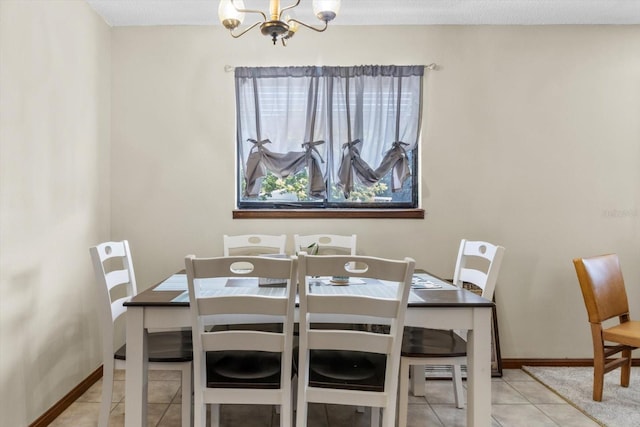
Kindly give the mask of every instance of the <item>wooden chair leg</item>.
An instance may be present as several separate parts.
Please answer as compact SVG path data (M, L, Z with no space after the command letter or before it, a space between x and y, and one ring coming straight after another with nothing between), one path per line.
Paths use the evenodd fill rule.
M622 387L628 387L630 382L630 378L632 358L632 353L631 349L626 349L622 351L622 356L626 361L621 368L621 383L620 381Z
M592 338L594 353L594 374L593 397L593 401L602 401L603 385L604 381L605 355L604 341L602 337L602 329L600 324L592 324L591 325Z
M594 374L593 397L593 401L601 401L602 399L603 388L604 378L604 361L601 357L597 359L594 359Z

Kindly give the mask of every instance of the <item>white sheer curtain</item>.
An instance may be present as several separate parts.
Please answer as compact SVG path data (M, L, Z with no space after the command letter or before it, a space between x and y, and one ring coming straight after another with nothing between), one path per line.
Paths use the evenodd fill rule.
M371 186L392 170L392 186L394 191L402 187L402 182L410 176L406 152L416 148L420 130L423 66L360 66L356 67L286 67L236 68L237 129L238 153L247 184L244 194L246 198L258 197L261 179L269 171L279 177L286 177L309 167L309 194L315 197L327 197L326 182L332 182L348 197L356 184Z

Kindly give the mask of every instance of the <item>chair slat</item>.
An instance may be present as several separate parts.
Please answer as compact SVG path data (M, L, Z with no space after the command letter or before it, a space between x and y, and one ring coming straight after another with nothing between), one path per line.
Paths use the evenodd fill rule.
M193 259L193 279L225 277L254 277L279 278L288 279L290 276L291 263L289 258L277 258L254 256L230 256L226 257ZM249 272L245 270L238 271L233 268L235 264L250 264L255 269ZM260 272L259 276L256 272Z
M234 236L226 235L223 236L223 253L225 257L234 255L255 256L263 254L285 254L286 235L272 235L254 234L252 235L238 235Z
M310 245L315 244L317 248L317 255L346 255L348 254L355 255L357 248L357 235L343 235L325 234L303 235L294 234L294 245L296 253L303 252L311 253Z
M402 261L386 260L391 262L383 267L375 260L383 260L382 258L370 257L331 255L317 257L318 261L311 265L306 273L309 276L341 276L346 275L352 277L372 278L389 281L396 281L406 272L406 266ZM355 265L354 269L349 269L351 265ZM359 270L366 265L366 270ZM341 261L336 264L336 260Z
M479 287L484 290L487 282L487 274L484 272L479 270L467 268L461 268L459 275L459 280L463 282L471 283Z
M335 314L343 314L369 316L384 317L391 318L397 313L398 309L399 301L372 297L367 298L367 304L362 304L363 297L351 295L309 295L307 300L308 308L308 312L316 314L320 313Z
M288 301L286 297L255 296L249 295L235 295L233 296L205 297L199 298L197 302L200 315L223 314L257 314L279 316L283 316L287 314L288 308Z
M346 350L359 351L383 354L388 354L392 351L392 347L395 337L384 334L339 330L311 330L307 332L308 345L309 349L325 349L330 348L336 350Z
M246 331L226 331L211 333L202 333L200 336L202 343L203 351L241 350L254 351L282 352L284 350L285 338L284 334L271 333L256 331Z
M130 281L130 276L128 270L115 270L106 274L105 277L106 284L109 290L110 290L117 286L131 282Z
M124 302L129 301L131 297L127 296L118 299L112 302L111 305L112 321L114 321L120 317L122 315L126 313L126 308L123 304Z
M332 390L332 394L326 394L324 389L318 388L309 388L307 392L307 400L310 402L315 402L339 405L345 402L352 402L351 404L355 406L380 407L384 407L387 396L385 393L375 392L359 391L340 389Z
M236 404L247 398L247 389L227 388L218 388L214 389L210 388L203 391L203 401L214 401L220 404ZM279 393L279 390L264 389L266 390L255 389L251 390L251 395L262 404L269 405L279 405L283 398L284 392Z

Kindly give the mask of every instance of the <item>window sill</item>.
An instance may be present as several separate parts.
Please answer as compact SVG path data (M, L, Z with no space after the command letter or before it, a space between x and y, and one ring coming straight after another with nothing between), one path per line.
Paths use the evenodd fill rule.
M233 210L233 219L311 219L315 218L358 219L424 219L425 215L424 209L252 209Z

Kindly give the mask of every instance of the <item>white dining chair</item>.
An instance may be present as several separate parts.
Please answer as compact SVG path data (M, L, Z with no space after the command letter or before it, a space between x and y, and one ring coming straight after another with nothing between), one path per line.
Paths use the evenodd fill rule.
M347 235L323 234L304 235L294 234L294 252L296 253L305 251L307 254L328 255L356 255L357 245L357 234ZM316 249L312 249L312 245L317 245Z
M189 295L191 319L194 342L194 427L205 427L207 406L211 406L211 426L219 426L219 410L221 404L248 404L275 405L280 407L280 427L292 426L292 351L294 315L296 288L296 263L294 259L251 256L200 258L190 255L185 258ZM280 288L259 288L258 278L284 279L285 285ZM217 280L222 282L222 286L233 290L230 295L206 286ZM277 329L263 329L264 322L279 324ZM235 324L242 324L243 328L234 328ZM224 284L235 283L230 287Z
M425 366L451 366L455 403L457 408L464 408L461 365L467 365L466 337L466 331L441 330L413 327L404 327L400 373L399 402L399 425L406 425L409 386L410 376L412 389L416 395L424 395L425 373ZM471 284L481 289L483 298L492 300L505 248L497 245L481 241L471 241L463 239L460 245L454 273L453 284L461 288L465 285Z
M286 235L245 234L247 235L223 235L223 256L249 255L278 254L284 254L286 245Z
M382 409L382 426L393 427L395 422L400 349L404 320L415 262L408 257L401 261L351 255L315 256L302 252L298 256L299 308L299 348L296 369L298 377L297 410L296 418L298 426L307 426L308 403L320 403L371 407L372 426L378 427ZM344 321L367 325L373 321L380 325L375 331L340 328ZM347 286L333 286L321 278L332 276L348 276L354 283ZM313 327L314 322L323 322L323 326L320 330ZM327 325L334 323L339 327L332 329ZM357 265L359 269L351 269L351 265Z
M112 404L114 369L126 369L126 344L120 345L124 338L116 339L116 325L119 319L125 321L126 308L123 304L137 294L136 280L128 240L118 242L105 242L90 248L91 256L98 288L100 319L103 337L103 371L102 394L98 425L100 427L107 427ZM148 366L150 370L177 370L181 372L182 399L181 403L182 417L182 427L191 426L192 360L192 342L191 331L163 331L148 333Z

